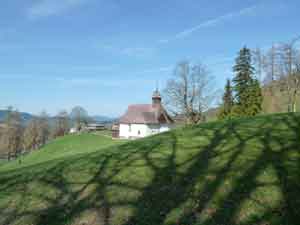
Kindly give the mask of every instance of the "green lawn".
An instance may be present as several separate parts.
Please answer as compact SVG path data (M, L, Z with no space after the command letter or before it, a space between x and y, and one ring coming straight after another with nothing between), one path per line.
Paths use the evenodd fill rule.
M110 130L103 130L101 131L96 131L95 134L108 137L112 137L112 131Z
M107 137L100 137L95 134L86 134L78 135L74 134L76 135L71 135L61 138L56 139L56 140L30 155L11 163L5 165L5 168L0 167L0 171L6 169L18 169L18 168L45 162L52 160L59 159L68 158L74 155L85 154L92 152L98 151L104 148L108 148L110 146L120 143L124 143L124 142L113 140Z
M12 162L0 167L0 224L41 225L81 225L85 224L138 225L180 224L185 225L248 225L257 224L296 225L300 222L300 115L286 114L203 124L199 126L181 128L171 132L140 140L129 142L112 141L108 138L90 134L78 136L69 136L55 141L36 153L25 157L20 162Z

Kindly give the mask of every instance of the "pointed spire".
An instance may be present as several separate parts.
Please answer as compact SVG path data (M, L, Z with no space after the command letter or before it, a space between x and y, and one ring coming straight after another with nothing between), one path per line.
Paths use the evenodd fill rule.
M158 82L157 81L156 89L153 93L152 98L152 104L155 105L161 105L161 97L158 86Z

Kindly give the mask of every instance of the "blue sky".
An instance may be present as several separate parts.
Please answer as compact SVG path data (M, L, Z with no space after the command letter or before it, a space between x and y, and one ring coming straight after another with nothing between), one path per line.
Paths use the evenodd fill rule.
M300 34L299 26L300 16L300 0L214 0L210 1L198 0L154 0L150 1L136 0L3 0L0 9L0 109L11 105L22 111L37 113L45 109L52 115L63 109L70 110L71 106L80 105L86 108L90 114L117 116L123 113L129 103L148 103L158 80L161 88L171 76L174 67L180 60L188 60L205 63L216 78L216 87L223 88L226 78L232 77L231 69L237 52L243 46L267 48L274 42L287 41Z

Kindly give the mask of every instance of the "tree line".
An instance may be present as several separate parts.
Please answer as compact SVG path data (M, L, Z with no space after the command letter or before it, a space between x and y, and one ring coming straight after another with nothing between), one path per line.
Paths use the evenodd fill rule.
M300 41L300 37L298 37L286 43L273 44L272 47L264 51L260 49L253 50L253 57L258 77L260 77L263 84L263 94L265 99L263 105L263 113L286 112L296 112L298 109L297 102L299 101L300 81L300 49L296 46Z
M244 115L249 116L261 113L296 112L298 109L297 102L299 102L300 84L300 51L296 45L296 41L300 41L300 37L286 43L274 44L271 48L264 51L260 49L251 50L245 47L239 52L234 68L235 76L232 81L228 80L225 87L225 91L223 97L223 102L219 114L219 118L224 118L232 116L239 116Z
M255 69L252 63L252 59L251 50L245 47L240 50L238 57L236 59L236 63L233 69L235 75L232 81L233 85L231 85L231 81L228 79L225 88L225 92L223 96L223 103L220 107L218 117L221 119L234 116L254 116L262 111L262 105L263 99L261 85L259 81L255 75Z
M21 154L39 149L53 139L64 136L68 134L71 126L75 126L77 130L82 129L83 125L89 122L88 114L86 110L79 106L73 108L70 114L64 110L60 111L57 115L52 118L44 111L39 116L35 116L27 122L22 121L21 114L15 109L8 107L5 120L1 127L0 136L0 155L5 155L8 159L17 158Z
M227 79L221 104L216 103L221 98L220 91L216 88L215 79L210 73L209 69L203 63L193 64L188 61L184 61L177 64L174 70L174 76L168 81L164 91L164 103L168 110L176 118L181 118L186 124L196 124L205 121L207 116L213 107L218 110L217 118L222 119L231 117L248 116L253 116L264 113L291 112L296 112L298 109L297 102L299 101L300 87L300 50L296 44L300 40L300 36L288 43L275 44L269 49L264 50L260 49L250 49L245 46L239 51L233 66L233 79Z

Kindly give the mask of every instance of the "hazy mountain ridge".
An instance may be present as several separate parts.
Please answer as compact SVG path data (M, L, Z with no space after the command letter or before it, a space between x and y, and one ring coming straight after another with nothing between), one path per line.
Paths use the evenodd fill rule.
M23 122L27 122L37 116L34 115L26 112L20 112L21 117L22 121ZM0 110L0 122L4 122L7 116L8 110Z
M114 118L112 118L107 116L97 115L94 116L90 116L90 117L94 122L101 123L105 123L112 122L118 119ZM20 112L21 118L23 123L25 123L38 116L27 112ZM0 110L0 123L5 121L5 120L7 116L8 110ZM54 116L50 116L49 119L50 121L55 120L56 117Z

